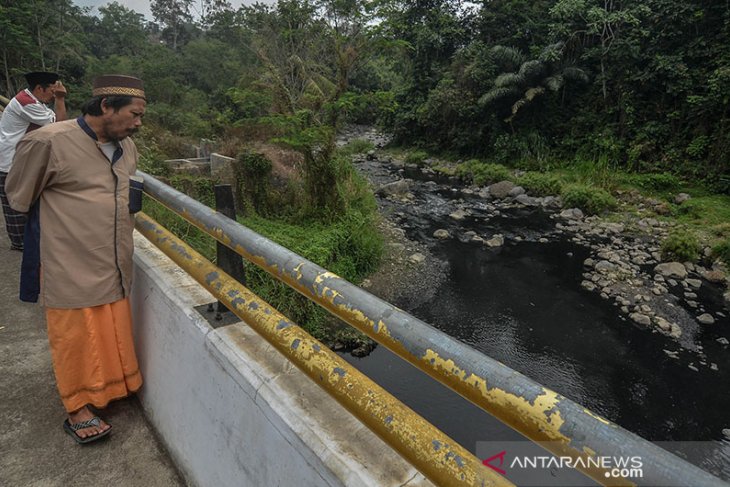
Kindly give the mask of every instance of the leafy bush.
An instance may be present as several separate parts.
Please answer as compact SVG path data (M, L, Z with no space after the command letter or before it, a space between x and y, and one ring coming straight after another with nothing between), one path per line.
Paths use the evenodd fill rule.
M561 193L562 187L562 182L557 177L548 174L536 172L527 172L516 180L516 183L524 188L527 192L538 196L557 195Z
M675 230L662 242L661 249L663 259L683 262L688 261L693 262L697 260L700 254L701 248L698 240L695 234L688 230Z
M563 204L566 207L577 207L589 214L597 214L616 207L616 200L606 191L599 188L583 185L576 184L565 187L562 192Z
M492 183L511 179L512 175L510 170L501 164L485 163L476 159L471 159L457 166L455 174L465 180L470 181L476 185L482 185L486 183Z
M268 205L267 198L269 194L269 179L272 169L272 163L265 155L251 150L245 150L237 156L237 163L234 167L236 175L236 183L238 187L237 195L239 208L244 208L250 204L258 212L264 211Z
M728 238L715 245L712 249L712 253L713 257L718 258L725 262L728 265L730 265L730 238Z
M416 150L418 151L413 151L408 153L405 158L405 162L409 164L413 164L422 165L428 156L428 154L424 151Z

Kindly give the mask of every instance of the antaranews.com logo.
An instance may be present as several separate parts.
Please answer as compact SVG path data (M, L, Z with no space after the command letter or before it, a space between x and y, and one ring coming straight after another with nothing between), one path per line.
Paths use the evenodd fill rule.
M581 470L599 470L609 480L606 484L611 485L610 479L616 479L617 483L625 484L625 480L639 481L644 475L644 462L640 455L620 456L611 456L573 457L552 455L539 445L528 441L514 441L510 442L477 442L477 456L482 459L484 465L521 487L550 487L555 486L567 487L596 486L595 482L582 473Z
M643 462L640 456L620 457L605 456L580 458L546 455L513 455L511 461L507 460L507 449L483 460L483 464L505 477L508 469L513 472L529 469L534 471L541 470L548 472L554 477L557 470L569 469L578 470L598 469L603 470L605 478L628 479L639 479L643 477Z

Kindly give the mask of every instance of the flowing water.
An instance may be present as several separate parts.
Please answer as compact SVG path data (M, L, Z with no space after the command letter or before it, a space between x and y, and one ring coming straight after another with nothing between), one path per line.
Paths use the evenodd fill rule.
M501 233L508 237L505 245L496 250L454 239L437 241L431 237L435 229L455 225L447 216L453 209L454 192L445 185L412 180L411 186L416 202L381 201L381 210L398 221L410 238L428 243L434 256L449 262L449 275L431 300L413 309L407 302L396 305L435 327L650 441L701 441L706 443L688 446L678 444L668 447L717 475L730 480L730 439L726 430L730 428L730 348L717 342L717 338L730 336L730 322L727 318L693 336L694 350L686 349L673 339L635 325L623 318L616 307L581 287L583 263L590 250L550 233L551 221L541 209L480 212L479 203L471 202L472 216L458 224L461 228L483 234ZM476 452L476 442L519 440L521 436L381 347L365 358L343 357L472 452ZM375 182L392 181L394 168L371 163L362 169ZM700 293L708 308L720 309L722 302L717 289ZM549 235L549 241L538 242L539 235ZM675 359L665 352L676 352Z

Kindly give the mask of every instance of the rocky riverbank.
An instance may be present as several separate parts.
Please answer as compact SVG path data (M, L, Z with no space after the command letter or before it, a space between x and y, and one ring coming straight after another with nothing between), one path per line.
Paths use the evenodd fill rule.
M727 348L730 331L730 275L726 266L719 261L709 262L709 252L705 252L705 260L700 263L662 261L661 244L676 223L670 220L657 218L660 204L635 192L617 194L624 209L607 216L586 216L578 208L564 208L559 196L534 197L508 180L480 187L466 186L456 178L439 175L431 167L442 163L434 160L423 166L409 165L378 150L387 143L387 138L370 129L353 128L343 134L342 141L358 138L371 141L376 149L353 156L353 161L370 180L379 198L388 241L385 266L362 285L388 300L410 300L425 296L447 269L447 264L434 258L428 249L439 241L454 238L484 247L485 251L498 252L500 247L525 241L547 242L562 239L590 249L590 256L585 260L582 287L612 303L627 322L671 337L683 348L694 351L698 358L690 367L718 367L705 357L696 337L711 328L718 344ZM443 228L433 229L423 221L424 211L442 218ZM416 227L419 242L408 240L402 230ZM412 270L417 268L416 275L427 269L431 270L430 277L415 279ZM674 358L677 351L666 350L667 355ZM430 195L441 195L439 200Z

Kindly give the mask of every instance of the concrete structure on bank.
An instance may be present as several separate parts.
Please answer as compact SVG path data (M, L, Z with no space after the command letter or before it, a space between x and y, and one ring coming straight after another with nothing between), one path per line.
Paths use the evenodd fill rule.
M401 486L432 485L421 474L247 326L240 322L215 328L194 308L216 300L143 237L136 235L135 270L133 308L138 355L146 383L140 398L146 414L181 471L191 484L217 486L249 485L360 486L364 485Z

